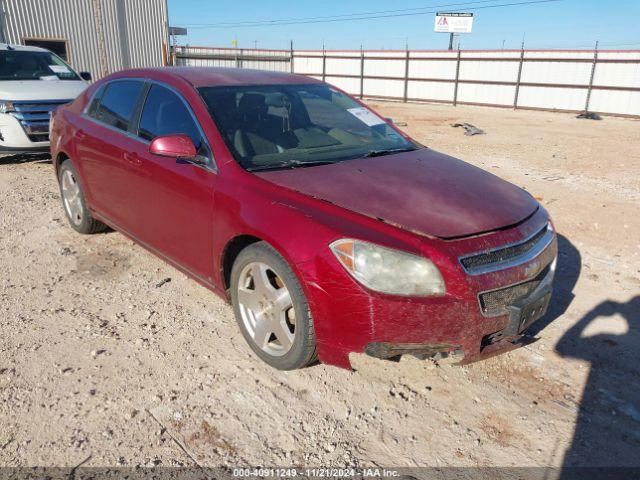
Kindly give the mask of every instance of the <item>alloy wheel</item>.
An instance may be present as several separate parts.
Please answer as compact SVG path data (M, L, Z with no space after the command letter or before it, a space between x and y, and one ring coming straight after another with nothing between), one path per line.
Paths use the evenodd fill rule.
M81 195L80 186L72 171L67 169L63 172L61 182L61 191L66 212L73 224L78 225L82 222L84 210Z
M281 277L267 264L260 262L253 262L246 265L242 270L239 278L237 296L242 321L250 337L259 348L266 353L273 356L283 356L292 348L295 336L296 315L290 293Z

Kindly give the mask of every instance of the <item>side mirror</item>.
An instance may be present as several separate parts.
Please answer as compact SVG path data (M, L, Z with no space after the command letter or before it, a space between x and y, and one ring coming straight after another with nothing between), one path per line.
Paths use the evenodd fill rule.
M156 137L151 143L149 147L149 152L156 155L166 157L188 159L194 158L197 154L196 146L188 135L180 134L176 134L174 135L169 135Z
M92 80L92 76L90 72L84 71L82 72L80 72L80 77L84 80L89 82Z

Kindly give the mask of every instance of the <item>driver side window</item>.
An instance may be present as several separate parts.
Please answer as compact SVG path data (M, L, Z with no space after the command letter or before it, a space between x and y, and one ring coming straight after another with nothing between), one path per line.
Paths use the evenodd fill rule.
M183 101L173 92L167 88L155 84L149 89L141 115L138 130L138 136L145 140L150 141L159 136L175 134L187 134L192 140L200 157L211 158L210 152L189 110Z

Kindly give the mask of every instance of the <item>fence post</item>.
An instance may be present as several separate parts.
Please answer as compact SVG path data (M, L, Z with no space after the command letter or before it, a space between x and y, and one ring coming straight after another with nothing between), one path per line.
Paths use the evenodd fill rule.
M518 70L515 90L513 108L517 109L519 94L521 79L523 67L524 57L524 41L521 48L520 60Z
M294 65L294 56L293 41L291 41L290 44L290 73L294 73L295 72Z
M454 91L453 106L457 106L458 87L459 79L460 63L461 57L461 53L459 45L458 46L458 50L456 68L455 80Z
M410 52L408 48L408 46L406 50L405 63L404 85L404 89L403 100L406 103L408 99L408 88L409 76Z
M324 44L323 43L322 60L322 81L324 82L326 78L326 52Z
M177 49L178 47L174 45L175 46L170 46L170 65L173 66L177 66ZM182 53L186 53L183 50Z
M243 49L240 49L239 52L239 57L238 55L238 51L236 51L236 67L238 68L242 68L243 64L242 63Z
M585 113L589 112L590 101L593 85L597 63L598 57L598 48L599 42L597 41L595 45L594 55L590 77L590 79L587 93L585 105Z
M361 44L360 55L360 99L362 99L364 95L364 63L365 59L363 47Z

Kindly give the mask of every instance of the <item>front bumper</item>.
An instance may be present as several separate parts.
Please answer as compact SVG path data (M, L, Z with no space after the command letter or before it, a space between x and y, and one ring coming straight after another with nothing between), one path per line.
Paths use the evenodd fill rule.
M18 119L10 114L0 114L0 154L15 154L41 152L49 150L49 144L48 135L35 135L29 136ZM43 137L47 141L34 141L31 139L39 140ZM45 129L48 133L48 121ZM41 130L45 131L44 125Z
M314 321L319 356L323 362L350 368L349 353L365 353L378 358L394 359L407 353L421 358L436 358L453 357L465 364L480 360L516 348L521 344L523 331L534 321L544 315L548 302L541 305L525 319L525 324L514 326L519 311L543 296L549 299L557 254L557 241L554 233L552 240L543 251L521 263L512 262L503 269L472 275L466 272L459 263L459 258L484 249L488 245L504 245L528 237L545 226L548 220L545 212L539 212L526 223L515 228L475 238L447 242L443 248L449 257L449 267L439 265L447 284L447 295L440 297L413 298L379 294L368 290L355 282L330 254L321 256L304 265L299 265L305 280L307 295ZM500 311L484 312L479 302L480 293L530 282L542 272L546 274L527 295Z
M422 359L431 358L436 359L455 358L462 364L466 364L481 360L515 348L525 343L531 343L527 340L522 341L522 336L527 329L546 314L552 293L553 270L546 274L544 281L529 296L521 298L508 307L509 313L505 326L500 330L485 335L479 340L480 350L477 354L474 347L471 352L462 350L462 345L454 343L405 343L371 342L365 348L364 353L375 358L397 360L403 355L410 355Z
M46 151L49 147L50 122L52 113L59 107L72 101L67 99L59 100L37 100L11 101L11 106L8 112L0 114L0 153L5 152L10 154L27 153Z

